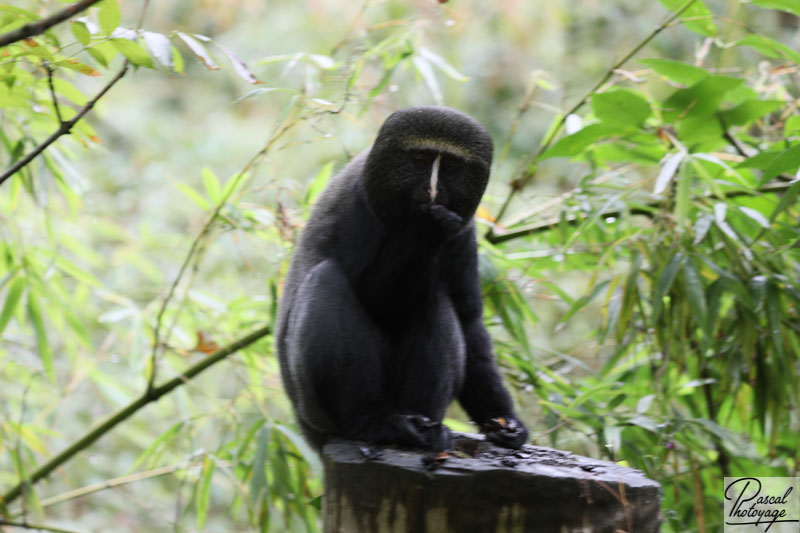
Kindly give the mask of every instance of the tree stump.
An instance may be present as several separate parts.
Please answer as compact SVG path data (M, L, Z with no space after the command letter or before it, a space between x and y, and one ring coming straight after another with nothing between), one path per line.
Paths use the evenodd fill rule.
M334 440L324 445L325 489L323 508L325 533L483 533L490 532L583 533L658 532L660 521L660 484L645 477L641 471L548 448L526 445L522 450L509 450L490 444L482 435L455 434L455 449L444 461L422 451L368 447L356 442Z

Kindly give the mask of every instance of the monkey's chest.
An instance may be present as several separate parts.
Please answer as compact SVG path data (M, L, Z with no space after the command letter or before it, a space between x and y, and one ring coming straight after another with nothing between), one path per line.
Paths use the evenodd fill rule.
M388 252L380 255L364 269L356 285L356 292L366 311L378 326L388 333L403 331L408 325L427 315L429 309L438 306L438 301L446 296L443 287L445 283L441 276L440 260L434 255L420 255L418 250L408 250L393 248L394 253Z

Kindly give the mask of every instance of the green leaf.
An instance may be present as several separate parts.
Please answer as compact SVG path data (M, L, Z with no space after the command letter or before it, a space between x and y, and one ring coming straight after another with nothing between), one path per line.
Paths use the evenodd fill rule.
M211 201L212 205L218 203L220 199L220 184L218 179L208 167L204 167L202 170L202 176L207 197Z
M70 24L70 29L72 33L80 43L84 45L88 45L91 39L91 35L86 26L84 22L80 21L72 21Z
M765 169L781 153L777 151L772 151L770 152L762 152L741 162L737 166L737 168L748 168Z
M712 37L716 35L718 30L713 20L713 15L706 5L700 0L695 0L688 8L684 10L680 16L683 25L692 32L708 37ZM686 0L659 0L661 4L672 11L676 11L686 5Z
M184 69L184 62L183 57L177 47L172 46L172 67L174 72L179 73L183 73Z
M744 81L744 79L720 76L710 76L685 89L681 89L672 94L662 105L665 121L674 121L681 118L692 116L703 116L712 114L717 110L726 93L740 86Z
M195 504L196 506L198 530L202 530L204 528L210 501L210 495L211 481L216 465L214 461L210 456L206 456L204 460L203 469L200 481L197 487Z
M265 467L267 459L267 451L270 435L270 426L264 426L259 430L255 457L253 463L250 484L250 495L251 501L257 501L263 489L268 488Z
M134 471L157 451L159 448L164 447L172 441L179 433L180 429L184 426L184 422L182 421L174 424L152 442L145 451L140 454L128 471L129 473Z
M0 336L14 313L23 291L26 285L26 279L22 276L16 276L10 285L3 306L2 311L0 311Z
M680 267L683 260L683 256L681 252L676 252L667 264L663 269L656 285L652 301L652 321L656 322L660 316L663 309L663 300L671 288L678 273Z
M692 85L709 76L709 72L702 68L679 61L674 60L653 58L654 59L646 59L638 60L638 62L650 67L653 71L665 77L670 80L687 85Z
M780 293L778 288L774 282L770 282L767 289L766 296L766 308L767 320L771 339L781 363L785 362L786 356L782 330L781 318L783 314L780 298Z
M783 173L787 172L794 175L800 167L800 143L781 153L769 162L769 164L765 167L761 181L762 184Z
M796 0L751 0L751 4L770 9L775 9L788 12L800 17L800 3Z
M302 437L284 425L279 424L274 427L289 440L301 454L308 464L308 465L317 477L322 477L322 463L321 463L318 455L313 451Z
M786 119L784 127L784 137L788 137L793 136L800 135L800 115L792 115Z
M770 227L769 221L763 214L756 210L751 208L740 206L739 209L740 211L760 225L761 227L766 228Z
M800 54L786 45L780 42L766 37L762 35L751 34L736 42L736 46L748 46L758 51L767 57L774 58L784 58L792 60L795 64L800 64Z
M798 193L800 193L800 181L797 181L788 188L781 198L778 205L773 212L769 219L770 225L775 221L781 212L782 212L791 205L793 205L797 197Z
M46 372L51 381L55 381L55 373L52 358L52 352L47 337L43 319L38 302L32 291L28 291L28 314L34 329L38 351L43 365Z
M542 160L555 157L571 157L580 154L590 145L599 140L628 131L627 127L621 124L605 123L600 123L587 126L577 132L562 138L542 154L539 158Z
M695 320L701 327L704 333L706 343L711 339L711 327L708 321L707 304L705 296L705 288L701 277L690 257L687 257L683 262L683 273L688 297L692 310L692 315Z
M316 199L326 186L333 172L334 161L330 161L323 166L309 185L306 191L304 202L307 206L313 204Z
M775 100L749 100L733 108L719 112L718 114L726 127L735 125L739 126L747 124L755 120L784 107L786 102Z
M106 35L110 35L119 25L121 16L119 6L115 0L103 0L99 5L98 20L101 28Z
M204 210L208 210L210 207L210 205L206 199L196 191L190 187L182 183L177 183L176 186L183 192L199 207Z
M603 122L615 122L639 126L651 115L652 111L647 101L640 93L625 88L593 95L591 99L591 106L596 116Z
M114 38L110 40L114 47L118 50L130 60L132 64L148 68L153 68L152 60L147 52L136 42L122 38Z

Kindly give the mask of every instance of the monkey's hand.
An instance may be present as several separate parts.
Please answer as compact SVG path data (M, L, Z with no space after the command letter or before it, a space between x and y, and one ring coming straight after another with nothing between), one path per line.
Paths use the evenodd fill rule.
M446 234L454 234L461 230L465 226L464 219L456 213L439 204L424 204L423 210L428 213L438 227Z
M481 432L485 434L489 441L501 446L509 448L519 448L527 441L528 435L528 431L522 423L514 416L504 416L490 419L481 425Z
M395 414L390 416L388 420L398 433L391 443L402 444L438 452L452 449L452 435L449 429L441 423L435 422L422 415L416 414Z

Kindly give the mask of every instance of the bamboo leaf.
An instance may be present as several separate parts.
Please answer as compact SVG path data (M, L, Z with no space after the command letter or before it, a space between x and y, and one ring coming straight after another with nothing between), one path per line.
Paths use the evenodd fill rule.
M690 257L686 257L683 262L683 272L688 298L691 305L692 315L695 322L699 324L704 333L704 338L707 343L711 339L711 329L708 320L707 304L705 296L705 288L699 273Z
M800 4L795 0L751 0L751 4L770 9L782 10L793 14L800 17Z
M219 180L212 171L208 167L204 167L202 171L202 176L207 197L212 204L217 204L220 200L220 192L221 190Z
M714 21L713 15L706 5L700 0L695 0L688 8L683 11L680 17L681 22L685 27L693 32L706 37L712 37L716 35L718 31ZM676 11L687 3L683 0L659 0L661 4L672 11Z
M2 311L0 311L0 336L13 315L26 285L26 279L22 276L16 276L10 284L3 306Z
M99 3L98 19L100 27L105 34L108 35L112 34L119 25L121 17L119 5L118 5L116 0L104 0Z
M210 497L211 482L216 465L215 461L211 457L207 455L204 460L202 474L196 490L196 496L195 503L197 515L196 519L199 531L204 528L209 507Z
M163 34L151 32L144 32L143 36L145 43L152 54L165 68L173 68L173 63L172 46L169 39Z
M257 79L244 62L230 49L218 43L214 43L227 57L233 66L236 73L243 79L249 83L254 84L264 83Z
M152 60L148 54L137 42L124 38L114 38L110 41L118 50L130 60L132 64L148 68L153 68Z
M284 425L279 424L274 427L289 440L301 454L308 464L309 466L316 476L322 477L322 465L318 455L313 451L302 437Z
M418 55L413 58L413 63L415 68L422 78L423 81L430 91L436 103L440 105L443 103L443 95L437 79L429 61L421 56Z
M177 32L178 37L186 44L195 56L199 58L204 65L210 70L218 70L219 68L204 47L198 40L191 36L181 32Z
M270 435L270 426L264 426L259 430L255 457L253 463L250 485L250 497L253 502L258 501L261 493L267 486L267 481L265 469L266 462L268 458L267 452Z
M633 126L640 126L652 113L649 103L640 93L627 89L619 89L593 95L591 99L591 106L596 116L603 122L618 122Z
M663 301L671 288L679 271L681 264L683 260L683 256L681 252L676 252L667 264L663 269L658 279L652 301L653 310L652 311L652 322L656 322L660 317L663 307Z
M318 196L325 188L333 172L334 161L330 161L323 166L309 185L306 191L304 202L307 206L313 204Z
M42 363L47 375L51 381L55 381L55 373L52 358L52 351L47 338L44 322L40 309L39 304L33 291L28 291L28 314L34 329L37 347Z
M666 59L655 58L651 59L643 59L638 62L649 67L657 73L673 81L687 85L692 85L709 76L709 72L702 68L679 61Z
M664 192L677 171L681 163L685 156L685 152L679 152L670 156L663 165L656 179L653 194L660 194Z

